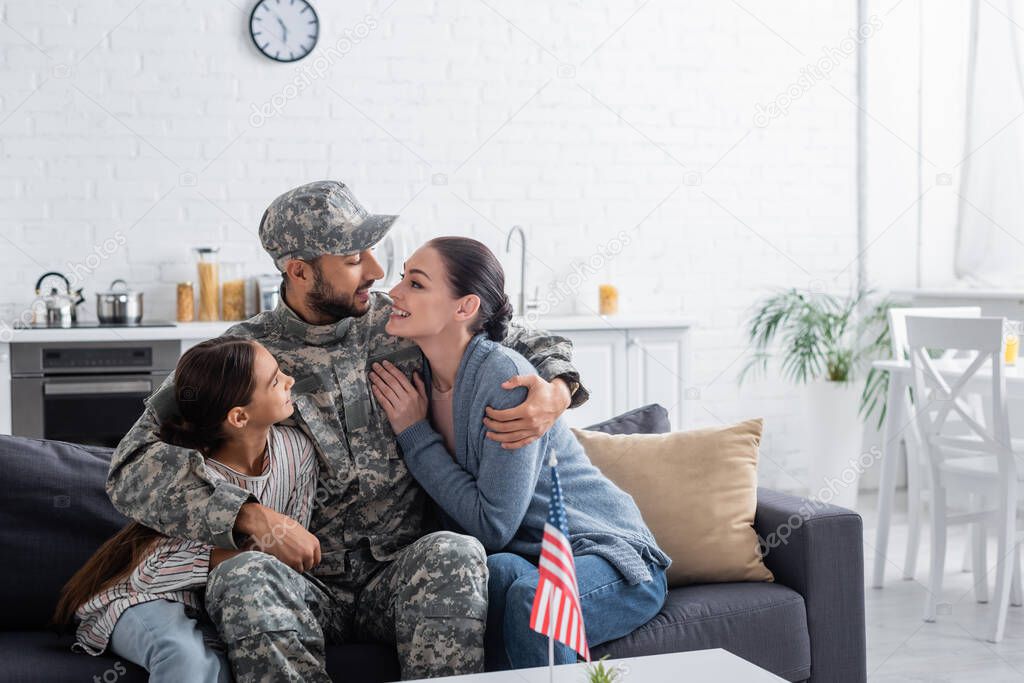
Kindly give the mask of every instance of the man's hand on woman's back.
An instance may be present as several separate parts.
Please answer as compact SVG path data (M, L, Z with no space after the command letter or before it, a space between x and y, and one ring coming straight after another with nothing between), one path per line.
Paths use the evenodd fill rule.
M484 426L488 429L487 437L502 444L503 449L515 449L523 447L535 441L548 431L567 408L571 400L571 394L564 379L555 378L551 383L536 375L516 375L502 384L502 388L509 390L519 387L525 387L528 392L526 399L519 405L502 411L489 406L485 410Z

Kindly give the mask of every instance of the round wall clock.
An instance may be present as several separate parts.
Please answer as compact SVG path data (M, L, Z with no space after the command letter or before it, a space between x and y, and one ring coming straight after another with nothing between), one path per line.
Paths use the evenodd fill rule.
M255 6L250 16L250 34L257 49L267 57L280 62L292 62L302 59L312 51L317 42L319 30L319 21L316 12L306 0L260 0Z

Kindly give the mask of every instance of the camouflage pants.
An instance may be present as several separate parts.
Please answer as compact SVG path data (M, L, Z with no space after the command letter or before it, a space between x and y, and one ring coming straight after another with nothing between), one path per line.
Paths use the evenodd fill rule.
M332 586L329 594L269 554L248 551L223 562L211 572L206 593L206 608L225 642L236 681L330 681L325 668L325 643L372 640L395 643L403 679L425 678L483 671L488 577L485 552L477 539L449 532L435 532L415 541L375 572L363 586Z

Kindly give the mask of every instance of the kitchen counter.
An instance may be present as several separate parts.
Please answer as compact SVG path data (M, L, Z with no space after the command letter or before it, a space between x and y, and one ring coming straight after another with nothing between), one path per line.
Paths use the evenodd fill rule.
M955 300L989 300L998 301L1003 300L1024 301L1024 291L1009 289L974 289L949 287L945 288L895 289L890 293L894 298L915 300L924 299Z
M50 342L138 341L175 340L201 340L218 336L237 322L235 321L218 321L210 322L174 323L168 326L158 327L99 327L11 329L6 330L6 334L0 335L0 341L13 343Z
M530 316L528 325L540 329L562 331L585 330L616 330L672 328L688 328L695 325L696 319L682 315L634 315L604 316L592 315L542 316ZM515 316L512 322L523 323L522 316Z
M197 341L219 336L237 321L205 322L176 323L163 327L108 327L7 329L0 336L0 342L18 343L45 342L141 341L170 340ZM562 331L643 329L692 327L695 319L684 316L624 315L605 316L589 315L571 315L567 316L530 316L529 323L535 328ZM523 323L522 317L516 315L514 322Z
M897 301L909 301L912 306L920 307L967 306L978 306L984 316L1000 316L1015 320L1024 320L1024 291L1008 289L1003 290L983 289L971 289L959 287L947 287L943 288L913 289L894 290L890 295Z
M677 428L686 423L688 377L690 366L689 336L696 319L682 315L631 315L610 316L584 315L516 317L514 321L570 338L574 345L574 360L593 396L587 404L571 412L571 426L585 426L643 404L657 402L669 408L671 421ZM161 327L106 327L15 329L0 326L0 434L10 434L12 427L12 387L11 357L13 345L30 343L129 342L178 341L181 353L203 340L223 334L235 321L176 323Z

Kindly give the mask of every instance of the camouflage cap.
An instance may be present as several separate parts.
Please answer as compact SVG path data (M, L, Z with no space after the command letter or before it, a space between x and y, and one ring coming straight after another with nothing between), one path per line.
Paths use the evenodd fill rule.
M370 214L343 183L336 181L317 181L293 189L279 196L270 204L261 221L259 232L262 245L282 273L289 259L312 259L325 254L352 254L370 248L384 237L398 216Z

